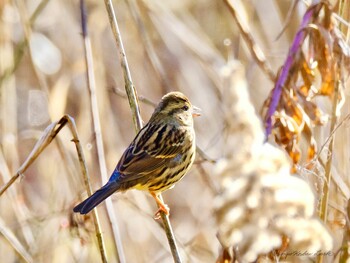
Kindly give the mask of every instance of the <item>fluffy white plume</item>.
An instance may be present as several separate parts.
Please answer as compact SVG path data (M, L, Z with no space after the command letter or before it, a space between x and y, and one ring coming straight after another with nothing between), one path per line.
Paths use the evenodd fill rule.
M226 104L226 118L234 121L228 121L225 156L216 166L216 172L222 191L216 198L215 208L220 240L224 247L235 247L240 261L245 262L252 262L260 255L266 254L282 246L282 236L288 237L289 243L286 251L307 251L309 256L314 256L319 251L329 252L332 248L332 238L321 222L314 216L315 204L315 198L308 184L296 175L290 174L290 163L286 155L283 151L272 145L263 142L264 135L261 124L250 102L245 82L231 81L229 91L225 94ZM237 80L237 74L241 74L243 80L244 72L239 64L231 67L230 75L231 79Z

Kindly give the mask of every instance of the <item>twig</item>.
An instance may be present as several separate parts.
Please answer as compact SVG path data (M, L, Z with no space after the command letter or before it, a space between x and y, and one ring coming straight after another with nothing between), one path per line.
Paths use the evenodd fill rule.
M175 263L180 263L182 262L179 254L178 249L175 238L170 221L168 216L163 212L160 213L163 222L164 228L172 254L173 258ZM159 194L159 198L163 203L163 199L161 195L162 194Z
M39 15L43 10L46 6L48 4L49 0L43 0L43 2L42 0L34 11L29 20L29 25L32 26Z
M95 136L96 138L96 145L100 171L103 183L107 182L108 178L104 153L103 142L101 130L101 126L99 116L99 112L96 94L95 78L94 73L93 59L90 39L88 34L87 21L87 14L84 0L80 0L81 16L82 25L82 29L84 44L85 57L87 76L87 80L89 91L91 107L92 118ZM120 233L116 218L116 212L113 208L112 200L108 198L105 203L106 204L107 214L112 228L116 250L117 262L125 262L125 258L123 250L123 245L121 240Z
M334 136L335 138L333 131L335 131L338 118L338 114L339 110L338 108L339 86L341 84L340 80L336 79L334 81L334 90L332 108L332 115L330 128L329 153L325 168L325 177L323 186L322 197L320 205L319 216L322 221L326 223L327 222L328 210L329 191L331 179L331 170L333 158ZM321 253L317 258L316 262L320 263L323 262L323 256ZM337 71L333 68L332 70ZM337 74L332 74L335 75Z
M348 21L350 18L349 10L350 6L350 5L349 1L344 0L340 0L339 2L339 6L338 11L339 17L346 21ZM344 35L346 37L346 41L348 41L350 36L349 29L349 24L340 23L339 27L341 31Z
M224 0L224 1L236 22L237 25L241 33L243 38L247 44L253 57L261 69L267 74L271 81L275 81L276 77L270 65L267 61L265 57L263 52L256 42L251 34L250 34L248 26L245 24L239 15L240 14L236 11L234 2L231 0Z
M320 149L317 154L313 159L314 160L320 160L320 156L322 152L326 146L330 141L331 139L339 128L347 121L350 120L350 114L348 114L337 124L331 132L330 134L320 148Z
M196 151L198 155L202 158L202 161L208 162L214 164L218 161L214 159L213 159L206 154L204 150L202 150L197 144L196 149Z
M84 155L83 154L83 150L80 142L78 138L77 129L75 124L74 119L69 116L67 116L68 123L74 139L72 140L75 144L78 155L80 165L83 173L84 183L87 190L89 196L93 194L90 181L90 177L88 173ZM96 232L97 239L102 262L107 263L107 259L105 246L104 243L100 224L99 217L97 211L97 209L94 209L92 215L93 213L94 224Z
M137 133L142 127L142 122L139 109L138 101L135 88L132 82L131 76L128 65L127 60L118 26L117 21L111 0L105 0L105 3L111 26L119 51L121 61L121 65L124 73L125 89L128 96L129 103L132 113L134 124ZM161 216L168 241L172 254L175 263L180 263L181 261L175 239L169 219L162 211ZM159 197L162 200L161 194Z
M297 7L300 0L293 0L292 4L291 2L291 7L289 8L288 13L286 17L285 22L280 33L277 35L276 40L278 40L282 35L285 31L291 20L292 16L295 12Z
M155 108L156 107L156 103L155 103L147 98L142 96L138 96L138 100L143 103L151 106ZM123 98L128 99L128 97L126 93L120 89L118 88L114 88L114 87L110 90L112 90L112 92L119 96Z
M123 44L116 17L111 0L104 0L109 19L110 25L114 35L119 53L120 60L124 75L125 87L126 92L128 96L130 108L131 108L133 120L136 132L138 132L142 127L142 120L140 114L140 112L136 90L133 84L127 60L126 55Z
M11 177L11 178L6 184L1 187L0 192L0 196L19 178L36 159L45 148L50 144L53 139L57 134L63 127L64 126L60 125L56 128L57 122L53 122L55 123L50 124L45 130L43 135L35 145L33 149L27 158L21 166L17 171L15 175Z

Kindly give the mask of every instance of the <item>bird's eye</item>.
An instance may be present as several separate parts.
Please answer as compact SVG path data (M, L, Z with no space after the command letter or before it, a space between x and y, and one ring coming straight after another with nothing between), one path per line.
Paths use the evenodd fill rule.
M185 111L187 111L189 108L186 104L182 109Z

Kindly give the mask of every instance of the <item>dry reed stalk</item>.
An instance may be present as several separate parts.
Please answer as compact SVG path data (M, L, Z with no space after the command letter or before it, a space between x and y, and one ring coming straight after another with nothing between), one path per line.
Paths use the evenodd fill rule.
M104 152L103 143L100 120L99 116L99 112L96 94L96 89L94 71L93 58L91 46L90 38L88 34L87 15L87 11L85 5L85 1L81 0L80 3L81 14L82 32L84 43L85 59L86 67L87 81L90 98L90 104L93 124L94 134L95 134L97 151L99 165L102 181L103 184L107 182L108 178L105 157ZM123 249L123 245L121 240L119 228L117 222L116 213L113 208L112 200L109 197L106 201L106 206L108 218L112 228L117 257L117 261L122 263L126 262L124 253Z
M131 75L128 64L125 51L122 40L117 20L113 6L112 2L109 0L104 0L110 24L117 46L119 53L120 61L124 76L125 86L125 90L128 96L129 105L132 112L134 126L136 133L142 128L142 120L140 114L140 109L139 109L137 93L132 81Z
M79 160L80 166L81 169L83 173L84 181L89 196L92 195L92 190L89 176L85 159L83 152L83 149L80 142L78 138L78 134L74 119L67 115L62 118L63 120L67 121L73 136L73 140L72 140L75 144ZM93 212L94 225L96 230L96 234L100 252L101 258L104 263L108 262L107 259L105 246L102 234L101 227L98 214L95 208Z
M320 203L319 216L321 220L325 223L327 223L328 209L329 204L330 186L332 176L331 171L333 159L334 136L332 136L333 131L335 131L338 118L339 111L338 107L339 101L338 92L339 94L339 87L340 83L335 83L335 88L333 101L332 108L332 114L330 128L330 133L329 131L330 136L328 150L329 152L327 161L325 167L325 177L323 186L321 202ZM319 263L323 262L324 255L320 254L317 258L317 262Z
M128 96L128 99L133 118L136 134L142 127L142 122L139 107L137 93L132 81L131 75L128 64L127 59L122 40L117 20L111 0L104 0L110 24L119 52L121 65L124 75L125 89ZM161 212L161 217L163 222L164 228L168 241L174 261L174 262L179 263L181 262L181 260L175 238L169 218L165 213ZM159 197L162 201L162 197L160 194Z
M350 199L348 199L347 204L345 210L346 211L345 216L346 222L345 227L345 231L342 242L342 247L340 250L341 253L339 258L339 262L346 262L350 257L350 219L349 221L350 213ZM349 43L350 39L350 11L349 13L350 5L350 1L340 0L339 3L339 10L338 12L339 16L343 22L340 26L340 30L345 36L346 43ZM344 119L343 121L339 122L338 126L333 130L337 130L338 127L343 124L344 120L346 120L350 117L350 113Z
M157 105L156 103L152 101L147 98L140 95L139 97L138 95L138 101L153 107L154 109ZM121 98L128 99L128 98L127 94L123 91L117 88L112 88L112 92L117 95L121 97Z
M248 25L245 23L236 10L234 1L230 0L224 0L225 3L233 17L240 31L243 38L247 44L252 55L256 62L263 71L269 77L272 82L274 82L276 78L275 74L272 69L259 45L256 42L250 32Z
M322 197L320 205L319 215L320 219L326 223L327 221L327 212L329 196L329 192L331 177L331 170L333 158L334 136L332 135L336 129L336 126L339 115L338 117L339 110L338 107L339 100L338 102L339 84L338 82L336 85L335 83L335 89L333 102L332 113L330 128L330 133L329 131L330 136L328 150L328 158L325 167L325 181L323 186Z

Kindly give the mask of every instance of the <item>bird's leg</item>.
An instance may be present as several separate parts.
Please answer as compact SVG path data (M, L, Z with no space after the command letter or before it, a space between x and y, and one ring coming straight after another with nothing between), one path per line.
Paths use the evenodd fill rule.
M152 192L150 192L150 193L155 200L159 208L155 214L154 218L156 219L160 219L161 215L160 217L160 212L164 212L168 217L170 209L169 208L159 197L156 193Z

